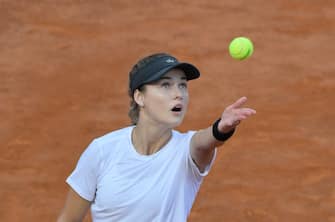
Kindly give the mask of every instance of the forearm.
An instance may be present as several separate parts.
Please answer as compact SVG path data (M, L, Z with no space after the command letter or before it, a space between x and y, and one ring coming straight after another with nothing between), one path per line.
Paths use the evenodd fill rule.
M196 132L192 139L193 146L200 150L214 150L215 147L217 147L221 146L224 142L225 141L221 141L217 140L213 135L212 130L213 125L205 129L202 129Z
M215 148L221 146L224 142L225 141L220 141L216 139L213 135L213 126L209 126L211 127L197 131L194 135L191 142L191 155L194 161L200 170L200 171L204 171L206 167L211 161L213 157L215 150Z
M235 128L239 125L241 121L252 115L253 115L257 112L250 108L243 108L242 105L246 102L247 98L246 97L242 97L234 103L226 108L219 119L211 126L205 129L199 131L195 133L192 139L191 144L191 154L193 159L198 166L200 170L204 170L205 168L210 162L213 156L215 148L220 146L234 134Z
M219 124L221 121L221 119L218 119L213 125L205 129L200 130L194 135L193 142L193 146L197 148L198 149L208 150L213 149L220 146L234 134L235 128L236 126L231 127L227 128L224 132L222 129L219 129Z

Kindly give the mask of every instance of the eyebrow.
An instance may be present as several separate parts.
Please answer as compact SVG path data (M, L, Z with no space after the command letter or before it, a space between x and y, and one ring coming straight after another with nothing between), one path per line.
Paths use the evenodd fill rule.
M160 78L160 80L167 79L169 80L173 78L166 76L164 76ZM179 78L182 80L187 80L187 78L183 76L184 77Z

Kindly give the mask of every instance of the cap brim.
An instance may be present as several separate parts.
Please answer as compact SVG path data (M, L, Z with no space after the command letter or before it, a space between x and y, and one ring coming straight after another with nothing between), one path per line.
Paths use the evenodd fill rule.
M180 64L175 66L174 68L178 68L182 70L183 70L186 75L187 80L191 80L196 79L200 77L200 73L198 69L194 66L192 64L186 63L180 63Z
M177 63L177 64L170 66L167 67L163 69L151 76L152 77L148 79L141 85L146 84L147 84L151 82L157 81L169 71L173 69L180 69L185 72L186 78L187 80L191 80L196 79L200 77L200 73L198 69L194 66L192 64L186 63Z

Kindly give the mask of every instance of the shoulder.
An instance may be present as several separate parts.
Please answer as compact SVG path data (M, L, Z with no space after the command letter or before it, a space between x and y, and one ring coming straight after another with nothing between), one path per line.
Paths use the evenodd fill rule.
M104 159L108 158L110 156L114 156L115 158L116 153L121 150L126 150L125 147L129 146L131 137L131 133L134 126L131 126L119 129L118 129L108 133L102 136L95 138L90 145L101 158Z
M132 130L134 126L130 126L128 127L122 128L108 133L102 136L95 138L94 141L97 144L102 147L107 145L114 144L119 141L128 141L129 137L130 138Z
M129 145L129 140L131 132L133 127L124 127L126 128L119 129L106 134L100 137L95 138L89 145L85 150L81 156L81 162L88 162L89 164L94 165L100 169L108 162L112 162L112 160L116 158L120 152L118 151L126 150L125 147Z
M175 130L173 130L173 138L178 141L189 141L193 136L196 132L197 131L190 131L182 132Z

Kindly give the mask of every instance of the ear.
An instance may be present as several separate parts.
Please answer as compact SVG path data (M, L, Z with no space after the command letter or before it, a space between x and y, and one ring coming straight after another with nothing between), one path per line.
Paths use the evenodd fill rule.
M144 97L143 92L142 92L137 89L136 89L134 93L134 99L137 104L141 107L144 107Z

